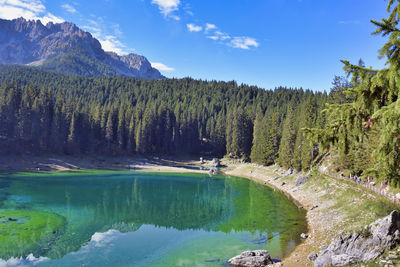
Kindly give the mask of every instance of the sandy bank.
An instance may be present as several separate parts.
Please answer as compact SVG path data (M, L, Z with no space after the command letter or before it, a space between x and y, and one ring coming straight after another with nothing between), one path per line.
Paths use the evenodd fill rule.
M17 156L12 155L10 156L0 156L0 171L6 172L33 171L66 171L84 169L122 169L126 170L127 169L148 172L179 172L206 173L208 170L200 170L197 165L197 161L187 158L180 158L176 159L170 158L146 157L138 156L131 157L125 156L95 156L91 155L77 156L61 156L57 155L43 156L25 156L27 155Z

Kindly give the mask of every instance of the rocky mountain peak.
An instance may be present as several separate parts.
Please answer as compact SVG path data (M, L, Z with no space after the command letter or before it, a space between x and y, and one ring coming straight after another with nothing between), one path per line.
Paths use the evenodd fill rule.
M125 56L120 56L115 53L109 52L105 52L102 48L100 42L88 32L82 30L73 23L69 22L57 23L50 22L45 25L42 24L40 20L27 20L21 17L16 19L10 20L0 19L0 64L16 64L36 66L46 69L60 71L69 74L74 74L91 76L110 75L117 74L132 77L155 79L164 78L159 71L151 67L150 63L146 57L134 54L130 54Z

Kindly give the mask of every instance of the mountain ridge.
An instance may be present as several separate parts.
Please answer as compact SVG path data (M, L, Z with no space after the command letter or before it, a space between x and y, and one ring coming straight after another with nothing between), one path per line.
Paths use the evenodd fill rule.
M113 52L104 51L99 41L93 37L91 33L84 31L71 22L55 23L50 22L45 25L42 24L40 20L28 20L21 18L10 20L0 19L0 64L9 65L18 65L35 66L47 70L59 72L64 74L81 75L92 77L97 76L109 76L120 75L129 77L153 79L160 79L165 78L157 69L153 68L146 57L132 53L127 55L121 56Z

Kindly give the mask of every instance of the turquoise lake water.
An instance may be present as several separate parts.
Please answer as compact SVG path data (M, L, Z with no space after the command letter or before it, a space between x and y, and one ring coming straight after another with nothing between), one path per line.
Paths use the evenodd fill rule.
M144 173L124 171L83 171L67 173L34 173L0 174L0 259L0 265L13 264L43 266L227 266L226 260L248 249L267 249L275 259L279 259L291 252L301 241L299 235L306 230L305 212L299 209L284 195L270 188L242 178L201 174L176 174Z

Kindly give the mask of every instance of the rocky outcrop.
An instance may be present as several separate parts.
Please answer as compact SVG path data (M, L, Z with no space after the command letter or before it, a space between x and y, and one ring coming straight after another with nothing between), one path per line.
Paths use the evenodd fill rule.
M215 167L213 168L220 167L221 167L220 160L217 158L213 158L211 162L209 164L210 167Z
M289 169L285 171L282 175L284 177L285 177L289 176L293 174L293 168L289 168Z
M238 267L263 267L269 264L272 264L273 262L268 251L264 250L256 250L252 251L246 251L237 256L234 257L228 260L227 262L232 265Z
M111 52L105 52L102 48L100 42L89 33L82 30L74 24L69 22L59 23L54 23L50 22L45 25L42 24L40 20L26 20L22 18L11 20L0 19L0 64L11 64L35 66L68 74L74 74L91 76L110 75L114 75L118 74L130 77L157 79L164 78L157 69L151 67L150 62L143 56L132 54L121 56Z
M307 260L314 261L317 259L318 255L314 252L310 253L312 254L309 254L307 258L309 259Z
M330 265L337 266L343 266L354 263L361 262L366 262L374 260L383 254L387 249L391 249L400 243L400 214L396 211L392 211L390 215L374 222L367 226L361 231L344 236L340 235L338 239L334 241L326 248L321 252L315 261L314 266L321 267Z
M298 177L295 181L295 185L298 186L299 186L307 182L308 181L308 177L306 176L300 176L302 177Z

